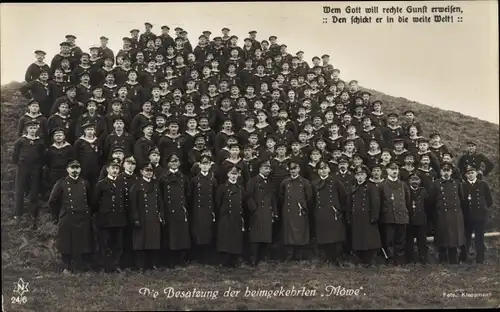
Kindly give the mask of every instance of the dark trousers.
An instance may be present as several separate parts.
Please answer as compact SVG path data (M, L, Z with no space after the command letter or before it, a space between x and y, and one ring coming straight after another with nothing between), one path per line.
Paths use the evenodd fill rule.
M456 247L440 247L439 250L439 262L442 263L446 262L446 261L451 264L458 264L458 252Z
M426 235L427 229L425 225L408 225L406 229L406 248L405 253L407 262L415 262L414 252L415 240L416 238L419 258L420 263L427 263L428 256L428 252Z
M343 243L343 251L344 255L350 255L352 251L352 226L348 224L346 224L346 239Z
M250 248L250 263L253 265L257 265L265 256L265 255L269 248L270 244L266 243L251 243Z
M129 226L125 226L127 227L122 228L122 236L123 250L121 260L121 267L124 268L133 268L135 265L135 253L133 249L133 227Z
M484 237L485 231L485 220L470 220L465 223L465 227L466 245L460 248L460 261L465 262L467 261L468 254L472 241L472 233L476 234L475 235L476 263L484 263L485 253Z
M406 224L383 224L383 236L382 243L388 257L388 261L396 263L400 263L404 256L406 236Z
M376 250L365 250L361 251L356 251L357 256L363 265L371 265L375 256L376 252Z
M99 238L99 245L100 263L103 268L107 271L114 270L118 268L120 264L120 260L123 252L123 228L119 227L111 227L109 228L100 228L98 234Z
M41 182L42 169L40 164L19 164L17 167L15 179L15 206L14 210L15 216L19 217L25 213L24 204L24 196L29 191L29 211L35 220L38 218L39 213L38 202L39 190Z
M306 260L305 253L306 247L308 246L285 245L284 248L285 257L285 261L287 262L295 260Z
M174 267L179 265L183 265L187 264L188 258L187 259L188 251L189 250L170 250L168 251L169 255L167 259L167 263L169 267Z
M212 244L200 245L193 243L191 248L189 252L189 259L192 261L196 261L201 264L207 264L210 262L211 250L213 249L213 245Z
M324 256L323 260L330 263L339 263L339 261L342 255L343 247L343 242L336 242L338 243L320 244L318 245L319 249L323 250Z
M235 267L239 265L239 259L240 255L238 254L225 253L221 253L219 254L220 260L220 264L227 267Z
M89 254L61 254L61 259L63 263L63 269L71 271L87 271L89 268L91 264L91 255Z
M157 266L158 260L158 255L159 251L157 250L136 250L135 252L136 264L137 268L141 270L144 270L149 269L155 266Z

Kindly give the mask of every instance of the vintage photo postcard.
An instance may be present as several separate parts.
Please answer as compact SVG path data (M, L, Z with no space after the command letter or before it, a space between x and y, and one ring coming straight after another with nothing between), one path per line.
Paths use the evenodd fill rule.
M479 308L500 308L499 250L500 245L498 1L358 1L303 2L53 3L1 3L0 8L1 153L2 311L41 311L288 310L331 310Z

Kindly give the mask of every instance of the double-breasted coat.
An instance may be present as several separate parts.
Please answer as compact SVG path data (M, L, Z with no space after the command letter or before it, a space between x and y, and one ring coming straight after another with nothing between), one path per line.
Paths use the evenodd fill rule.
M264 178L260 173L249 180L246 187L247 208L249 212L249 241L252 243L272 243L273 214L278 215L275 189L269 178Z
M282 230L284 242L285 245L307 245L310 239L309 220L309 209L312 198L312 188L310 182L302 177L301 176L294 178L290 177L284 179L280 186L280 200L282 208L281 210Z
M216 248L218 252L233 254L241 254L243 249L243 235L244 225L243 216L244 194L245 191L243 186L239 183L233 183L228 181L218 187L216 193L216 207L218 207L218 211L216 215L217 223L217 239Z
M464 217L466 221L486 221L488 214L488 209L493 203L493 202L489 186L485 181L477 179L474 183L467 181L462 182L462 187L463 193L462 204L464 213Z
M48 204L51 211L53 220L57 221L58 227L57 238L58 242L57 246L60 253L74 255L92 253L94 248L92 222L91 195L89 191L89 185L87 181L80 177L74 179L68 176L57 181L53 188L49 198Z
M340 242L344 241L346 237L345 222L344 213L345 215L346 196L346 192L345 188L341 182L329 175L325 180L321 178L312 182L313 195L314 199L314 208L313 212L314 218L316 242L319 244L327 244Z
M381 248L381 243L378 223L380 212L380 201L378 189L374 183L371 183L366 180L364 183L351 186L350 199L350 205L347 212L348 219L351 223L352 249L356 251L374 250L375 249ZM369 222L373 220L376 222Z
M125 209L125 186L122 180L112 179L110 177L106 177L99 181L94 190L94 194L93 205L96 216L97 226L101 228L120 227L125 227L127 224L127 213Z
M214 207L215 201L215 196L217 188L217 182L210 171L205 175L200 172L195 177L190 180L188 192L191 231L194 243L198 245L206 245L211 243L214 235L215 213Z
M164 212L162 199L158 182L154 180L147 181L143 178L137 178L132 184L129 193L130 209L129 213L131 222L139 221L139 226L134 226L133 233L133 250L159 250L161 246L161 223L160 219L164 221Z
M462 193L461 185L459 181L454 179L446 179L440 178L433 182L429 195L429 199L435 218L435 242L437 246L450 248L453 247L459 247L465 244L464 221L463 213L461 205Z
M161 189L163 198L164 208L166 219L166 224L162 232L162 248L167 248L171 250L184 250L190 248L190 237L187 206L187 199L186 192L188 185L188 178L178 170L174 174L171 170L167 170L161 180Z

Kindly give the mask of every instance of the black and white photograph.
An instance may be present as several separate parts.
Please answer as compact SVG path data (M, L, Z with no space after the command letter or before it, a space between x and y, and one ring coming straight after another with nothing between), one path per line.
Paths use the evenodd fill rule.
M500 308L499 52L498 1L188 2L70 3L4 3L0 5L2 311L345 310Z

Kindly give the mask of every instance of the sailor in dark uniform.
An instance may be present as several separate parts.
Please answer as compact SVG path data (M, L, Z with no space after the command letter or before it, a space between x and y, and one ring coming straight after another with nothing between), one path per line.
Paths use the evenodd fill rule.
M39 76L41 71L51 72L50 71L50 66L43 62L46 55L46 52L41 50L36 50L34 53L36 57L36 61L29 66L26 72L25 76L25 80L26 82L30 82L36 79L38 79Z
M43 162L45 150L45 143L43 139L36 135L39 126L37 121L29 121L24 124L26 134L18 138L15 142L12 157L12 163L17 166L15 181L15 199L14 212L15 218L19 217L25 212L24 207L24 195L29 191L30 196L29 205L29 211L31 212L35 227L38 216L38 204L39 188L41 184L41 178Z
M466 178L461 187L463 191L462 205L464 212L465 229L466 241L466 245L461 248L460 260L466 263L469 247L471 246L472 236L473 232L475 236L476 263L480 264L484 263L485 257L484 235L486 222L488 217L488 211L493 203L490 189L488 184L486 181L477 179L477 169L471 166L467 167L465 172Z
M68 162L67 167L68 176L57 181L53 188L49 198L48 205L52 214L52 221L58 225L57 240L57 247L58 251L61 255L64 266L63 274L69 273L76 269L87 270L90 264L89 257L94 248L92 222L91 194L88 182L80 176L81 168L78 161L75 160Z
M123 247L123 228L127 225L128 217L125 204L124 189L125 185L121 183L117 180L121 167L121 161L118 159L113 159L106 164L107 176L98 182L94 190L93 199L94 214L96 215L99 241L99 247L101 264L106 272L114 272L119 268Z
M133 225L133 248L136 258L136 264L140 271L150 268L155 268L158 263L161 244L161 228L165 225L164 208L159 184L157 180L153 179L153 169L150 163L144 162L140 170L141 174L140 178L135 179L129 193L130 208L129 209L130 220Z

